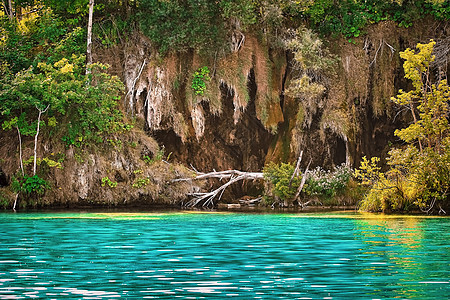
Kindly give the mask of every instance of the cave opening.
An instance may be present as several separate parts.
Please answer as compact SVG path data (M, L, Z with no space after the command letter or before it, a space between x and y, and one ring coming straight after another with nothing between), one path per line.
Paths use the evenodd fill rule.
M334 166L339 166L347 162L347 146L345 141L341 136L337 135L335 137L335 141L333 146L334 154L332 157L332 161Z

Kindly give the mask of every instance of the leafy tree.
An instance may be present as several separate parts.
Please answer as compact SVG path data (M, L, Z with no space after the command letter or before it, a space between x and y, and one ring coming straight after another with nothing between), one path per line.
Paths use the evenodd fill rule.
M41 182L46 188L48 184L35 178L28 179L37 175L36 170L39 160L37 151L39 134L42 125L53 127L58 126L63 138L67 145L83 146L102 142L106 140L106 136L130 128L123 121L122 113L117 109L117 101L122 90L123 86L117 77L104 73L106 66L96 63L89 65L91 74L84 74L85 64L85 56L73 56L70 60L64 58L54 64L40 63L36 68L32 66L26 70L19 72L10 82L3 82L0 94L1 113L6 120L2 124L4 130L15 129L18 133L20 152L20 164L22 172L22 190L27 191L26 183L35 185ZM32 176L28 176L22 161L22 136L34 136L33 168ZM42 192L41 189L34 188L30 190Z
M396 130L394 134L406 143L406 147L393 149L389 152L388 163L390 167L387 173L382 173L374 167L374 161L369 169L368 164L363 161L361 169L354 174L361 179L372 178L372 182L365 182L371 185L372 189L363 202L363 208L374 210L394 209L401 210L416 207L427 213L436 210L441 213L445 211L449 205L450 189L450 137L449 112L450 90L446 79L433 83L430 65L434 60L433 49L436 42L432 41L427 44L417 44L417 51L407 49L400 54L404 61L405 77L411 80L413 88L410 92L399 91L399 95L392 99L395 103L406 107L411 111L413 118L412 124L406 128Z
M31 52L36 44L35 40L33 38L22 33L18 25L15 21L11 21L5 17L0 17L0 63L7 64L11 72L15 73L23 69L28 68L32 61L32 57Z

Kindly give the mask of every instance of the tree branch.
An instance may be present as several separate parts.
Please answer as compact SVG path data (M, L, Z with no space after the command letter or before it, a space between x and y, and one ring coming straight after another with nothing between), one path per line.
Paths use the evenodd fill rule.
M294 195L294 200L298 199L299 196L302 190L307 178L307 174L311 163L312 161L312 159L311 158L304 173L302 177L302 179L299 187L295 196ZM300 204L302 207L306 205L303 205L300 201Z
M199 180L210 179L215 178L221 180L226 179L230 180L216 189L210 192L202 193L192 193L187 195L194 197L183 206L188 207L195 207L203 202L202 207L211 207L215 206L213 201L217 196L219 201L220 200L226 188L232 184L239 181L244 180L252 180L263 179L264 177L262 172L246 172L235 170L229 170L225 171L215 171L208 173L202 173L196 171L197 176L193 178L184 178L172 180L172 182Z
M36 133L34 141L34 155L33 172L33 176L36 175L37 156L37 142L40 129L40 123L41 115L47 111L50 106L50 104L43 110L39 109L36 105L36 108L39 112L38 116Z
M146 59L145 58L141 66L141 67L137 76L134 80L131 88L127 93L125 97L125 102L129 94L130 96L130 100L129 102L132 109L133 111L133 105L131 104L133 99L134 89L137 81L141 75L141 74L146 63ZM131 96L130 94L131 92Z

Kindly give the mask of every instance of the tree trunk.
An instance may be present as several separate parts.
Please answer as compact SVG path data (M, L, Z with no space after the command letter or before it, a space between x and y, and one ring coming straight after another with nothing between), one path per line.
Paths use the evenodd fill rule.
M246 172L235 170L229 170L225 171L206 173L196 172L196 177L192 178L186 178L176 179L171 182L186 181L208 179L212 178L223 179L229 179L229 181L218 188L210 192L206 193L193 193L188 195L195 197L182 206L187 207L195 207L200 204L204 207L214 207L213 199L218 196L219 201L225 189L232 184L241 180L260 180L265 178L262 172Z
M414 106L412 102L408 103L410 104L410 109L412 113L414 124L417 124L418 121L414 110ZM420 152L421 153L423 152L421 140L420 136L418 139L418 140Z
M42 110L36 107L37 108L39 112L38 116L36 133L34 141L34 153L33 172L33 176L36 175L37 157L37 147L38 137L40 129L40 125L41 115L46 112L49 107L48 105L45 110Z
M13 11L12 4L11 0L8 0L8 7L9 5L8 9L7 7L8 13L9 18L12 22L13 18Z
M19 152L20 166L22 174L23 177L24 175L23 159L22 157L22 142L20 130L18 126L16 126L17 132L18 132L19 144Z
M88 21L87 38L87 56L86 54L87 61L86 70L86 74L90 74L91 72L89 68L89 67L92 63L92 30L93 16L94 0L89 0L89 17Z

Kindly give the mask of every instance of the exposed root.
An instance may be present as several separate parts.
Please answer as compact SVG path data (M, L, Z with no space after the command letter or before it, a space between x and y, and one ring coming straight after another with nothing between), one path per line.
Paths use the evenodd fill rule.
M131 87L127 93L125 97L126 100L129 95L130 95L129 106L131 110L132 115L134 110L133 102L134 92L137 80L138 80L141 75L143 70L146 63L146 59L145 58L141 66L141 67L137 76L134 80Z

